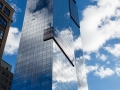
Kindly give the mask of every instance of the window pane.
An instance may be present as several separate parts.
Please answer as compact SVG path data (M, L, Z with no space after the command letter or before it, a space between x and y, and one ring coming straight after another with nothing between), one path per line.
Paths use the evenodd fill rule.
M79 21L78 10L76 5L73 0L69 0L70 4L70 16L77 26L80 28Z
M0 39L3 39L4 33L0 28Z
M1 77L0 80L5 83L7 83L7 79L6 79L3 77Z
M7 22L1 15L0 17L0 25L3 25L1 26L6 27L7 23Z
M10 11L6 6L4 9L4 13L8 16L10 15Z
M0 83L0 87L5 90L6 90L6 86Z
M3 5L0 1L0 9L2 9Z

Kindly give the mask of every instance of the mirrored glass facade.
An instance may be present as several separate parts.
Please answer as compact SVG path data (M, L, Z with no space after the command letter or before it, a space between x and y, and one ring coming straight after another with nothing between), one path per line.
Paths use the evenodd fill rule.
M70 0L27 0L27 5L25 14L24 21L21 38L20 42L15 71L15 74L13 80L12 86L12 90L87 90L87 86L85 70L82 68L86 67L84 66L84 62L83 55L82 48L78 50L79 49L75 49L74 41L78 38L82 38L80 36L80 31L78 25L77 26L75 22L70 16ZM73 0L74 4L76 5L75 0ZM86 86L86 89L82 88Z

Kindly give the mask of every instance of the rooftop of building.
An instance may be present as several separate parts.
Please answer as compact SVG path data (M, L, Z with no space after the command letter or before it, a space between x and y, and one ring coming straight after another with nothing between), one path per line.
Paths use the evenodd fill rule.
M0 66L4 67L6 69L11 72L12 66L8 63L3 60L1 60L1 62Z

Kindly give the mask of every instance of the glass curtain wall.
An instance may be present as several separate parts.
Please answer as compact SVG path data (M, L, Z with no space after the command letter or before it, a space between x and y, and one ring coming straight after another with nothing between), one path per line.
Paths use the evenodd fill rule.
M52 0L27 0L27 5L25 14L24 21L21 38L19 48L17 59L16 67L15 70L15 74L13 80L12 86L12 90L52 90L52 64L53 44L53 40L43 41L43 37L44 29L46 29L50 27L50 24L52 27L53 19L52 8L53 4Z
M57 31L62 39L65 43L67 47L67 48L63 50L69 49L69 53L67 53L68 56L73 55L74 57L70 60L73 62L74 66L73 68L70 63L68 65L67 59L63 56L64 58L63 59L58 66L62 64L63 66L59 71L57 75L57 73L53 71L53 75L54 76L56 77L56 74L60 79L61 71L63 75L61 77L63 76L63 78L58 80L59 79L54 80L57 82L53 83L57 86L57 83L60 83L65 90L84 90L88 90L86 75L84 61L83 57L83 53L82 46L76 47L76 40L78 40L79 45L82 45L81 39L80 28L80 23L78 14L78 10L76 5L77 1L75 0L54 0L53 9L53 21L54 29L57 30ZM56 61L54 57L53 58L53 70L54 70L55 66L56 67L55 63ZM73 85L77 87L77 89L75 89L75 87L72 88L72 84ZM77 79L78 87L75 82L76 81L76 77ZM61 52L60 54L60 58L62 59ZM73 89L68 89L71 85L71 88ZM69 87L67 88L67 85L69 85ZM61 59L57 60L60 61L60 60ZM66 71L66 73L63 72ZM73 73L76 72L76 74ZM65 61L66 59L66 63ZM67 70L68 68L68 72ZM64 81L63 79L64 77ZM55 90L57 90L56 88ZM62 90L61 88L60 90ZM77 69L74 69L75 68Z
M76 0L27 0L27 5L25 13L24 21L23 26L21 38L18 52L17 61L15 69L15 72L12 85L12 90L87 90L87 86L85 70L82 47L79 48L75 47L75 42L78 38L80 42L81 45L81 36L80 36L78 12L76 4Z

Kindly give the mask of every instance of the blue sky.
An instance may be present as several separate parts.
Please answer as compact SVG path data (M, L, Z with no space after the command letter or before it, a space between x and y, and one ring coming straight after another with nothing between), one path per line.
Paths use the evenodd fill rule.
M89 90L120 90L120 42L120 1L118 0L76 0L79 12L81 31L83 48L86 67L88 86ZM15 13L13 18L14 22L11 25L11 26L6 44L5 51L4 50L3 60L7 61L9 63L13 66L12 72L14 72L14 69L16 60L17 50L19 46L19 41L21 33L22 25L24 17L25 8L26 2L26 0L7 0L8 4L9 2L15 10Z

